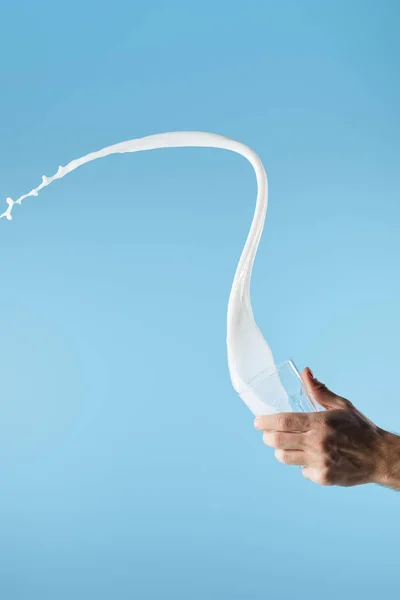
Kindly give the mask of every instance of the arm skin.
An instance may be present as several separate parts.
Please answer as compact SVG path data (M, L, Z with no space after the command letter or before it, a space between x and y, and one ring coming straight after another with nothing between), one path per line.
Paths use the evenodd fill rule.
M321 485L351 486L372 483L400 490L400 437L381 429L375 425L361 413L346 399L335 394L315 378L311 370L306 368L301 376L309 394L326 410L322 412L310 413L284 413L257 417L254 422L256 429L263 431L264 444L274 448L276 458L283 463L293 465L301 465L304 477Z

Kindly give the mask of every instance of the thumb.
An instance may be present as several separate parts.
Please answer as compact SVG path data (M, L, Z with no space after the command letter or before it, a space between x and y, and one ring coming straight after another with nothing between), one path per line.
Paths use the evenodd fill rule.
M311 369L307 367L302 374L302 379L305 385L307 392L324 408L328 410L340 409L344 410L349 408L352 406L350 402L344 398L337 395L326 387L323 383L316 379Z

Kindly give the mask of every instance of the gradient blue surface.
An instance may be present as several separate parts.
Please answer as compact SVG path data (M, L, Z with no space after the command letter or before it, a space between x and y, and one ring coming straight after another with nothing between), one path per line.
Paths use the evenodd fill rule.
M398 586L399 495L384 488L322 489L303 479L299 469L281 466L263 445L250 414L231 388L226 364L225 319L229 288L253 213L256 185L250 164L226 151L189 149L160 151L110 158L85 167L15 209L13 222L0 221L1 268L0 553L0 595L2 600L259 598L320 600L395 597ZM0 160L0 196L20 196L71 159L115 142L162 131L192 129L220 132L252 146L264 161L270 180L270 203L265 232L255 267L252 292L255 315L278 361L291 356L301 369L307 364L334 390L350 398L383 428L400 431L399 355L399 107L400 13L397 1L209 2L70 2L64 5L42 1L3 1L0 10Z

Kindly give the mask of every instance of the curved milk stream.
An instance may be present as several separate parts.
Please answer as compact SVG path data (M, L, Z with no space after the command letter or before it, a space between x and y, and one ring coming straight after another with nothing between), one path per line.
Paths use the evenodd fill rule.
M257 181L257 197L255 211L251 227L235 275L228 304L227 327L227 341L228 363L232 385L253 413L257 415L280 411L292 411L289 399L279 379L271 351L254 320L250 298L250 284L252 269L264 224L267 209L268 193L267 179L263 164L255 152L248 147L236 141L216 134L201 132L186 132L182 131L153 135L116 144L71 161L64 167L60 166L56 174L51 177L43 176L41 184L15 201L7 197L8 208L1 214L0 218L12 219L12 209L15 204L21 204L24 199L31 196L37 196L40 190L86 163L112 154L136 152L161 148L182 147L208 147L225 149L240 154L250 162L254 169ZM264 383L260 392L259 381Z

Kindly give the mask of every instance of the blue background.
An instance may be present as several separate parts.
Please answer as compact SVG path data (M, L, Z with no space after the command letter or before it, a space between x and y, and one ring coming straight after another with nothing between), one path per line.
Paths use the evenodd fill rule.
M372 598L396 594L399 584L399 494L379 487L321 488L303 479L299 469L281 466L253 428L253 417L231 389L226 363L225 320L229 289L254 209L256 185L251 166L242 158L220 150L176 149L107 158L81 169L14 210L14 221L1 220L0 594L2 599L212 599ZM400 431L399 384L399 193L400 11L398 1L230 1L76 2L2 0L0 11L0 195L19 197L71 159L115 142L163 131L193 129L218 132L246 143L257 151L266 166L270 184L270 203L265 232L254 271L252 294L255 315L278 361L291 356L300 368L310 364L317 376L387 429Z

